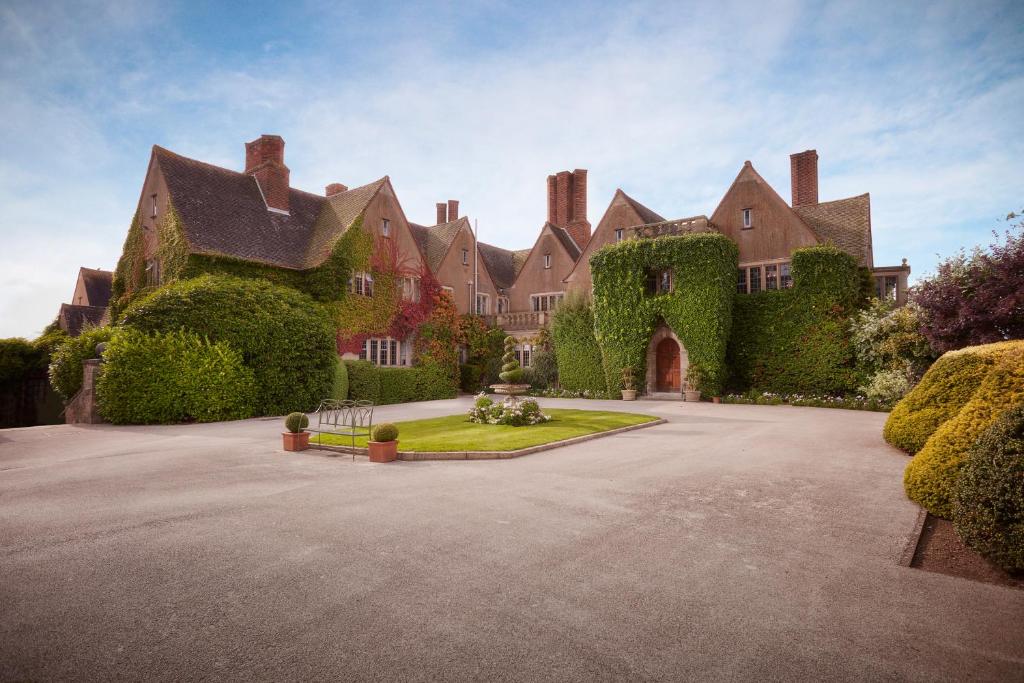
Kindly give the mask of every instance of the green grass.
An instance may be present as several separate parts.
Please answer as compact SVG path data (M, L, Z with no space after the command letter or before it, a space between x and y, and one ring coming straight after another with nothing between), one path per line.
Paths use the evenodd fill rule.
M567 409L549 409L544 412L553 418L550 422L529 426L484 425L471 423L465 414L395 423L399 429L399 449L403 451L427 451L442 452L465 451L510 451L657 420L654 416L629 413ZM350 438L323 434L322 443L336 445L350 445ZM356 438L356 446L365 446L367 438ZM310 441L316 443L315 433Z

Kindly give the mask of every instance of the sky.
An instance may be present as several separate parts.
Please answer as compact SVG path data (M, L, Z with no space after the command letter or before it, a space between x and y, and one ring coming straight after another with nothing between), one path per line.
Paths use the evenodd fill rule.
M293 186L318 193L331 181L354 187L388 174L410 221L431 224L436 201L460 199L460 212L479 222L481 240L509 248L530 247L546 217L546 176L561 169L588 168L590 221L596 224L618 187L667 218L711 213L747 159L783 197L790 197L789 154L811 148L818 151L821 201L870 192L876 266L909 261L916 279L962 247L989 243L1008 212L1024 208L1024 2L912 2L504 3L187 2L135 0L63 2L0 0L0 336L35 337L71 297L79 266L114 269L138 200L152 145L241 171L245 142L267 132L283 136Z

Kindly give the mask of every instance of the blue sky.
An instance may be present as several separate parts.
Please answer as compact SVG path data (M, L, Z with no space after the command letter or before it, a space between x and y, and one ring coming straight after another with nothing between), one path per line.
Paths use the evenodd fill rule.
M481 239L514 249L531 245L546 215L545 178L551 171L589 168L589 216L595 224L618 186L666 217L709 214L747 158L784 198L789 196L789 153L817 148L822 201L871 192L876 264L892 264L907 256L917 277L962 246L987 243L1007 212L1023 208L1024 2L752 3L450 3L186 3L182 2L3 2L0 6L0 119L3 125L0 165L0 336L35 336L70 298L78 266L114 268L130 221L153 143L226 167L241 168L244 142L267 132L284 136L293 186L319 192L330 181L355 186L389 174L410 220L431 223L436 200L460 199L462 212L480 221Z

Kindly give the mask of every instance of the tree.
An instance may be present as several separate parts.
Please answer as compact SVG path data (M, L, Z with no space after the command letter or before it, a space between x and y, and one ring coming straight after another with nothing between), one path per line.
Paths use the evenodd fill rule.
M922 308L925 318L921 330L935 351L942 352L968 346L1010 339L1024 338L1024 222L1017 213L1009 213L1007 221L1016 221L1002 236L994 231L995 241L986 249L976 247L969 255L963 251L939 263L936 273L916 286L911 299Z

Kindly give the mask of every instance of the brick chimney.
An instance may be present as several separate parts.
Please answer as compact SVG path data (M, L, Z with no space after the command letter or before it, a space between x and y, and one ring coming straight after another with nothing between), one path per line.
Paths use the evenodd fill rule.
M791 173L792 207L818 204L818 156L816 150L808 150L791 155Z
M438 225L443 224L447 222L447 204L444 202L436 202L436 224Z
M447 213L449 222L457 220L459 216L459 201L455 200L449 199L447 203Z
M567 230L574 240L581 248L585 247L591 236L591 226L587 219L587 170L577 169L571 172L562 171L548 177L548 222Z
M284 139L276 135L261 135L259 139L246 143L246 164L245 173L255 176L268 208L287 212L289 208L289 186L290 171L284 163Z
M339 183L331 183L326 186L325 191L325 196L330 197L340 193L345 192L349 189L346 185Z

